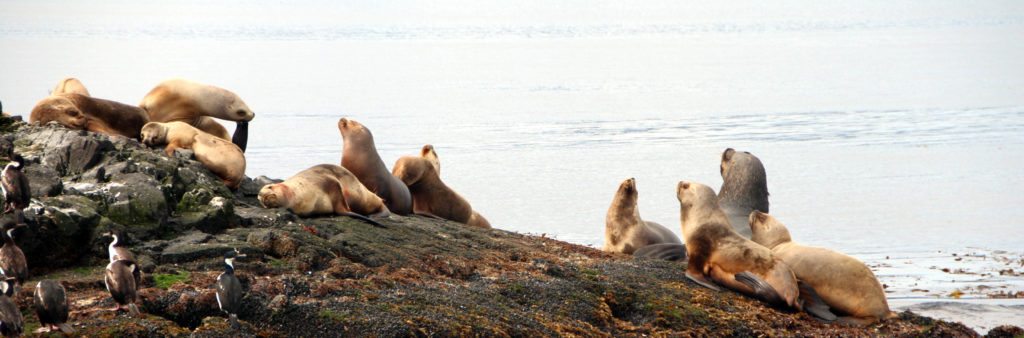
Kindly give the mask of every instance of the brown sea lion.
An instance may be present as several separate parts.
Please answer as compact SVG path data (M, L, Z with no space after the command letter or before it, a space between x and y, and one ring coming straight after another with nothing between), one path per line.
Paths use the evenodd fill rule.
M801 309L799 286L793 272L782 262L773 256L770 250L741 236L732 229L726 216L718 205L717 197L712 189L703 184L680 181L677 187L677 197L680 203L682 231L687 252L688 262L686 276L701 285L717 290L715 283L744 294L752 296L773 305Z
M801 282L810 285L832 311L845 315L838 318L839 322L854 325L867 325L895 315L890 310L882 287L878 280L865 264L853 257L829 249L799 245L792 241L789 232L785 226L771 215L754 210L749 216L749 226L753 232L752 240L770 249L773 255L787 264Z
M143 127L141 132L142 142L149 146L166 145L165 151L168 156L174 156L174 150L180 148L193 150L196 159L217 176L222 179L226 186L232 189L236 189L244 176L246 164L245 156L239 147L223 139L212 136L184 122L150 122Z
M413 212L412 199L408 187L388 170L376 149L373 137L369 129L358 122L347 118L341 118L337 125L343 139L343 151L341 161L341 165L350 171L371 191L384 200L389 210L395 214L407 215Z
M280 183L265 185L259 192L258 199L264 208L286 208L301 217L328 215L344 215L354 217L381 226L375 221L370 220L365 216L387 216L389 212L382 199L371 192L348 170L340 166L329 164L320 164L302 171Z
M33 109L30 115L30 122L42 124L54 121L70 129L90 131L110 135L127 137L136 139L140 138L140 131L145 124L149 122L149 117L143 110L137 107L108 100L100 99L76 93L65 93L67 94L52 95L39 101Z
M74 78L65 78L60 80L50 94L55 95L70 93L74 93L79 94L86 96L91 96L89 92L84 85L78 79Z
M242 99L235 93L219 87L182 79L171 79L160 83L145 96L140 105L149 115L150 120L154 122L185 122L211 135L236 143L240 148L244 148L245 142L245 137L236 137L241 133L247 133L247 123L253 119L255 115ZM239 123L234 140L228 135L227 129L211 118L222 119Z
M740 152L728 147L721 156L720 173L724 181L718 194L719 205L729 219L731 226L742 236L749 239L751 235L750 228L747 223L749 214L754 210L758 210L762 212L769 212L769 195L767 187L765 168L757 157L747 152Z
M434 149L431 145L426 145L421 148L421 156L403 156L395 164L393 174L407 185L412 197L412 210L416 214L445 219L481 228L491 228L489 222L482 216L473 210L469 202L445 184L440 178L438 172L439 160Z
M655 222L645 221L640 218L638 207L638 192L634 178L629 178L621 183L606 214L605 241L602 251L632 254L639 249L651 245L669 243L681 244L679 238L667 228Z

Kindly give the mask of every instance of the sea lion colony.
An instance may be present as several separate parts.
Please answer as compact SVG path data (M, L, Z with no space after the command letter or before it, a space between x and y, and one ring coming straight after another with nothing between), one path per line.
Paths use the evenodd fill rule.
M725 287L781 308L804 310L821 320L861 326L892 317L876 278L862 262L837 252L794 244L782 223L768 215L768 194L764 166L756 156L729 148L722 153L720 170L724 182L718 194L700 183L681 181L677 187L683 240L662 225L639 218L637 182L631 177L620 184L606 215L604 251L672 261L687 260L686 276L699 285L716 290ZM185 80L167 80L149 92L138 107L92 97L80 80L65 77L31 112L30 123L55 122L68 128L137 139L150 146L163 146L168 157L178 148L192 149L200 162L233 190L244 173L248 123L256 116L238 95L225 89ZM382 227L374 218L388 217L391 213L445 219L476 227L489 228L490 224L440 178L440 161L432 145L425 145L417 156L402 156L389 171L377 152L369 128L346 117L337 122L344 144L340 165L317 164L280 183L266 185L260 190L259 201L264 208L285 208L302 217L345 215ZM22 316L10 297L28 275L24 256L14 240L15 229L25 226L22 213L28 202L29 182L21 172L25 161L13 151L0 157L9 161L2 171L4 210L0 223L4 242L0 250L0 332L8 336L22 333ZM110 233L109 260L103 280L117 306L114 311L126 310L131 316L140 313L135 303L142 272L120 234ZM73 331L67 323L69 304L62 284L46 279L36 284L34 306L44 330ZM217 304L236 326L238 301L245 295L234 276L234 260L245 256L236 250L225 253L225 271L217 278ZM212 118L234 121L238 124L230 143L225 129Z

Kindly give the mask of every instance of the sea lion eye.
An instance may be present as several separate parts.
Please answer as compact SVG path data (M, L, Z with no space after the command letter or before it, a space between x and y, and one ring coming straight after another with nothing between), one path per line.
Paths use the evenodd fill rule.
M247 113L243 110L239 110L235 113L239 116L245 116L246 114Z

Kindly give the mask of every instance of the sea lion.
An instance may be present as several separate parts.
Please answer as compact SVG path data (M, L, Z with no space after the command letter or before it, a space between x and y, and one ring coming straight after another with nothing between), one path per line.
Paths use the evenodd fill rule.
M828 307L846 316L838 317L839 322L858 326L867 325L895 315L890 310L882 287L877 278L865 264L853 257L828 249L801 245L792 241L788 229L773 216L754 210L749 216L749 226L752 231L753 241L770 249L773 255L787 264L801 282L807 284L813 288Z
M44 98L36 104L30 115L29 122L43 124L55 121L69 129L84 130L111 135L138 139L140 131L145 124L149 122L149 117L141 108L108 100L96 98L76 93L65 93Z
M382 199L370 191L348 170L340 166L329 164L320 164L302 171L280 183L265 185L259 192L258 199L264 208L287 208L298 216L305 217L324 215L343 215L353 217L378 226L384 226L366 217L370 215L377 216L387 216L389 212Z
M139 106L147 112L151 121L156 122L169 122L178 121L187 123L214 136L234 142L244 151L247 138L247 123L253 119L255 115L242 99L235 93L222 88L182 79L172 79L161 82L145 96ZM212 117L239 123L236 128L234 140L229 136L227 130Z
M74 93L86 96L91 96L89 92L84 85L79 80L75 78L69 77L70 78L65 78L59 81L55 88L51 91L50 95L56 95L68 93Z
M686 276L701 285L713 289L719 289L708 278L718 284L777 306L801 309L799 286L793 273L784 263L773 256L770 250L741 236L732 229L725 214L718 205L717 197L712 189L703 184L681 181L677 186L677 198L680 203L682 232L687 251L688 262Z
M196 159L217 176L222 179L226 186L231 189L236 189L244 176L246 164L245 156L237 146L227 141L208 134L184 122L150 122L143 127L141 134L143 143L150 146L166 144L165 151L168 156L173 156L174 150L180 148L193 150Z
M679 238L667 228L657 223L642 220L638 210L638 191L633 177L623 181L619 186L606 215L604 251L629 254L633 254L636 250L650 245L670 243L681 244Z
M751 231L748 225L748 217L752 210L758 210L765 213L769 212L769 195L767 187L765 168L757 157L747 152L739 152L729 147L723 153L721 157L720 172L723 179L723 183L718 194L719 205L729 219L731 226L741 235L746 238L751 238Z
M491 228L489 222L482 216L473 210L469 202L449 187L441 180L437 171L439 167L439 160L432 145L426 145L421 148L421 156L403 156L395 163L393 175L404 182L412 196L412 209L415 214L445 219L481 228Z
M343 139L343 149L341 165L353 173L363 185L378 196L382 198L390 211L400 215L407 215L413 212L412 199L408 187L388 170L376 149L374 140L371 131L358 122L347 118L340 118L337 125Z

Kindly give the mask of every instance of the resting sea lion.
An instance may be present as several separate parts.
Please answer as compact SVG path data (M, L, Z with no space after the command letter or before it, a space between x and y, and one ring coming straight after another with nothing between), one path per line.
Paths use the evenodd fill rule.
M328 164L320 164L302 171L280 183L265 185L259 192L258 199L264 208L287 208L298 216L305 217L324 215L343 215L353 217L381 226L381 224L366 217L367 215L386 216L390 213L381 199L371 192L348 170L340 166Z
M865 325L896 316L890 310L882 287L876 277L865 264L850 256L824 248L805 246L793 242L786 226L770 215L754 210L749 217L749 225L753 235L752 240L770 249L774 256L786 263L800 281L812 287L831 310L847 315L837 319L842 323L857 325Z
M440 218L482 228L491 228L489 222L482 216L473 210L469 202L449 187L441 180L437 171L439 167L439 161L432 145L424 145L419 156L403 156L395 163L393 175L406 184L412 196L412 210L416 214Z
M224 181L225 185L231 189L236 189L244 176L246 164L245 156L237 146L227 141L208 134L184 122L149 122L142 129L141 135L143 143L150 146L166 144L165 151L168 156L173 156L174 150L180 148L193 150L196 159L212 172Z
M366 127L356 121L341 117L337 125L343 139L343 150L341 165L353 173L363 185L378 196L382 198L390 211L400 215L407 215L412 213L412 198L406 185L389 171L377 151L372 134Z
M621 183L606 214L605 239L603 251L631 254L635 251L648 245L670 243L681 244L679 238L668 229L657 223L641 220L638 209L638 192L634 178L629 178Z
M64 78L57 84L50 94L53 95L72 93L80 94L86 96L91 96L89 92L85 87L78 79L74 78Z
M748 224L748 217L752 210L757 210L764 212L769 212L769 204L765 168L757 157L747 152L738 152L730 147L723 152L721 159L720 170L723 182L718 194L719 205L727 216L734 230L745 238L751 238L751 233Z
M242 99L237 94L222 88L182 79L171 79L160 83L145 96L140 105L149 115L150 120L154 122L169 122L178 121L187 123L209 134L223 139L232 141L244 151L247 138L247 122L251 121L255 115ZM228 130L211 118L216 118L238 122L234 139L228 136Z
M67 94L52 95L39 101L33 109L30 115L30 122L42 124L54 121L70 129L90 131L109 135L120 136L138 139L142 128L149 120L148 115L140 108L108 100L100 99L76 93L65 93Z
M718 289L707 277L716 283L741 293L755 297L773 305L801 309L799 286L792 271L783 263L772 255L770 250L743 237L736 233L729 224L724 212L719 208L717 198L713 190L705 185L681 181L677 187L677 197L680 203L682 231L687 251L688 263L686 276L699 284L712 289Z

